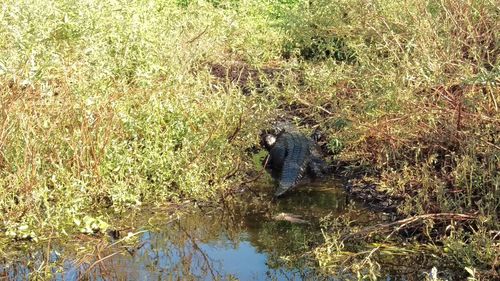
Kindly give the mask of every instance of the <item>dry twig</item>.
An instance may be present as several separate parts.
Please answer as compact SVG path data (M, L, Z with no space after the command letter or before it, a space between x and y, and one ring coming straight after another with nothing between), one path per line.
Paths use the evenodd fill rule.
M354 237L364 235L370 235L374 233L385 233L391 231L391 235L395 232L400 230L409 225L429 219L434 220L456 220L460 221L473 220L478 217L474 215L465 214L447 213L436 213L434 214L429 214L419 215L396 221L391 223L379 224L361 229L361 230L344 236L341 240L345 241Z

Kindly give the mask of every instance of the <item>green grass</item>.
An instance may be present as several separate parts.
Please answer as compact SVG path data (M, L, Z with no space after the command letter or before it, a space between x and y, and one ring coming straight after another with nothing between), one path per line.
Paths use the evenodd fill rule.
M287 106L299 108L301 115L319 126L326 135L336 160L350 161L370 168L378 190L406 198L398 213L402 216L439 212L475 213L481 218L476 229L458 227L438 240L448 249L442 256L464 268L476 267L483 272L498 265L498 251L482 252L483 247L499 249L491 233L498 233L498 208L500 204L499 147L499 10L494 1L425 1L353 0L331 1L94 1L3 1L0 11L0 109L0 229L11 239L42 238L53 228L60 234L80 229L84 219L97 230L104 227L114 211L126 211L143 205L185 200L213 200L223 191L238 184L248 171L255 169L246 149L257 144L260 131L275 114ZM213 63L228 66L242 64L257 69L278 68L284 77L273 81L265 93L242 95L236 85L214 78L209 71ZM335 268L336 259L322 255L319 263L326 268ZM369 264L377 276L376 262Z
M474 267L480 268L486 279L498 268L498 250L500 245L493 240L499 228L498 213L500 202L499 150L498 128L500 124L499 101L499 80L498 9L492 1L404 1L399 3L381 0L368 3L361 1L325 1L308 9L298 9L304 24L296 24L289 31L289 41L298 46L296 53L300 54L301 48L312 46L303 39L309 31L322 38L343 38L342 47L347 54L354 54L355 60L350 62L333 55L329 60L311 61L306 67L307 94L300 97L307 102L308 113L325 129L333 142L331 147L343 147L337 159L368 166L375 175L367 179L376 184L378 190L406 199L398 211L401 216L446 212L477 214L482 222L466 226L449 222L454 231L439 234L432 243L443 243L453 249L442 256L447 260L452 260L463 269ZM334 233L326 234L327 242L319 251L318 259L325 268L335 268L340 262L326 250L336 246ZM375 279L377 268L373 266L374 272L361 271ZM363 263L374 261L369 258L361 255ZM493 249L494 254L482 249ZM359 272L355 267L358 263L354 263L352 269Z
M271 105L263 102L259 96L243 97L235 87L215 87L216 81L209 75L209 63L237 60L268 60L274 44L265 32L253 37L250 29L266 24L252 5L240 8L249 10L247 18L240 19L237 10L216 9L208 3L183 7L173 3L150 2L46 1L35 3L28 1L4 2L0 18L0 33L3 39L0 44L1 86L0 191L3 195L0 201L2 228L16 238L24 238L26 233L35 236L51 228L60 230L74 228L74 221L107 207L119 210L135 207L145 202L158 203L183 199L208 200L236 182L241 176L225 179L237 166L244 167L249 157L243 149L256 143L260 128L270 112Z

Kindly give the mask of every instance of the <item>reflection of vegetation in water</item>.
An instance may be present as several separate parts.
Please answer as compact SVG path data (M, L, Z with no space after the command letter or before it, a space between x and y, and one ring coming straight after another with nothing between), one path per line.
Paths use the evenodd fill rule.
M278 268L288 264L293 267L305 268L308 266L303 261L307 259L298 258L310 249L311 244L318 242L320 238L319 233L314 231L308 226L294 224L284 221L265 221L257 228L249 229L249 239L256 248L262 252L268 252L269 255L268 264L270 268Z
M377 216L352 205L342 211L342 219L336 219L342 209L335 209L336 202L346 202L343 193L331 186L327 190L325 184L317 184L326 190L309 190L304 186L276 203L263 202L260 207L254 202L255 209L248 209L248 202L244 199L244 208L240 208L235 204L228 209L220 210L209 208L190 212L171 222L162 214L144 216L155 225L151 230L137 236L135 243L120 243L113 247L106 247L110 244L100 239L89 241L89 248L78 253L75 248L54 243L53 247L62 255L53 257L54 267L64 272L53 276L64 276L66 280L73 280L78 276L95 280L106 278L119 280L145 278L151 279L214 280L229 280L234 277L243 280L318 280L339 278L346 280L355 278L352 272L359 272L365 275L411 278L422 275L422 268L410 268L405 265L424 261L408 258L411 250L400 248L389 243L368 243L358 240L344 244L340 238L376 220ZM5 270L11 275L28 276L37 276L36 270L46 253L43 248L34 255ZM310 224L295 224L288 221L275 220L273 215L292 210L298 215L308 220ZM315 257L322 261L323 273L317 270ZM323 228L318 227L320 218L330 212L329 219L320 221ZM340 262L342 266L332 267L333 262ZM39 263L31 264L32 260L39 259Z
M279 253L283 247L274 248L275 239L263 243L252 245L257 240L268 235L264 231L261 235L259 228L247 232L241 217L237 216L230 217L219 213L211 215L196 212L191 214L187 214L180 220L158 227L153 231L144 233L137 242L138 248L131 247L124 250L120 247L106 249L90 244L88 250L79 249L79 253L69 245L63 247L53 246L70 264L56 258L50 268L58 268L63 271L62 275L54 274L49 274L45 271L36 271L39 267L44 268L43 264L45 250L34 251L33 255L22 255L20 261L0 270L13 277L24 279L36 279L38 275L46 279L50 276L65 276L64 280L76 280L79 276L94 280L98 280L102 278L115 280L147 278L147 279L178 280L228 280L232 274L239 273L233 267L230 273L226 267L227 259L239 259L239 251L245 256L246 262L241 256L241 262L252 263L253 255L244 254L247 250L256 251L255 255L270 256L270 264L276 265L268 267L272 275L279 276L281 271L288 272L288 270L278 265ZM268 270L266 264L256 264L261 267L254 270L259 273ZM292 241L292 236L279 241ZM277 238L276 233L270 233L270 237ZM286 231L279 231L287 237ZM101 261L102 257L112 256ZM282 229L287 229L285 224ZM252 227L262 227L256 225Z
M324 216L330 213L332 213L336 215L341 213L346 206L347 201L345 193L341 190L337 188L332 188L332 184L326 184L319 182L298 187L294 192L292 192L287 196L277 201L277 210L282 212L299 213L305 216L318 217ZM333 186L338 185L338 182L334 182Z
M169 223L161 222L171 219L161 215L146 216L154 225L151 230L137 236L136 243L120 243L116 246L107 248L108 243L100 239L90 241L88 250L76 249L68 245L54 243L53 247L62 256L55 256L52 267L64 271L59 275L70 281L74 277L85 276L93 280L101 278L121 279L136 279L145 276L149 279L175 279L180 278L184 280L229 280L231 276L249 280L272 280L313 278L317 277L310 259L302 254L321 241L321 234L317 225L318 216L308 213L308 205L321 214L329 210L328 201L335 201L336 192L327 191L323 196L330 199L319 200L324 203L314 206L314 201L299 198L307 195L300 191L296 197L274 204L262 202L262 206L253 205L257 209L249 209L246 200L243 209L233 204L230 209L220 210L210 208L186 213L177 220ZM273 215L288 210L300 201L303 208L297 209L295 213L308 218L312 223L306 225L274 220ZM36 276L36 265L30 266L31 258L23 259L13 267L4 270L17 276ZM33 258L42 260L46 249L41 249ZM254 268L246 269L245 264L251 264ZM313 192L310 192L311 196L323 197ZM244 264L235 266L236 261ZM264 214L258 210L267 210Z

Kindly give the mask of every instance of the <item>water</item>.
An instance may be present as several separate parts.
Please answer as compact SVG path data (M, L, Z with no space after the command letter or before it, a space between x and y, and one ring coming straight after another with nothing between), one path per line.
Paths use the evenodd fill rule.
M201 208L183 215L177 219L173 219L165 214L146 212L140 216L144 222L138 222L147 225L132 247L119 243L112 247L107 246L118 238L109 238L90 240L90 244L95 244L85 250L78 249L78 244L55 244L50 247L50 260L55 266L45 267L43 261L47 259L47 250L34 251L16 261L0 260L0 280L25 280L34 278L37 271L52 270L53 280L344 280L346 279L322 275L316 268L314 260L304 255L315 245L321 244L320 218L329 215L334 217L346 212L346 206L350 204L349 212L355 212L356 220L369 222L374 220L376 215L360 207L353 208L337 182L326 182L309 184L275 202L257 197L271 192L259 190L255 195L251 195L241 204L234 204L230 207L221 209ZM388 274L383 280L412 280L405 278L399 278L393 274ZM121 237L126 236L127 230L119 232ZM271 188L264 186L264 190Z
M64 246L54 245L51 251L51 261L61 264L59 270L54 269L54 280L242 280L309 280L326 279L305 262L290 262L288 257L300 255L309 250L310 243L316 243L320 237L318 222L320 217L329 214L339 214L344 208L347 201L341 189L334 184L322 183L303 188L276 202L257 200L253 203L251 197L244 205L218 210L203 208L181 216L181 218L146 231L140 235L137 249L124 249L117 246L89 253L82 259ZM19 262L0 265L0 280L27 280L30 272L35 271L45 254L41 251ZM295 223L285 220L278 220L273 217L282 213L299 217L307 223ZM162 221L161 215L154 221Z

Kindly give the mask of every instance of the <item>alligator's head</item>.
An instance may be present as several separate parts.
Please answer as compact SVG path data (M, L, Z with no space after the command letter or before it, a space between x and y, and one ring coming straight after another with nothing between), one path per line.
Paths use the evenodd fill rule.
M261 137L261 145L268 150L270 150L274 145L279 135L285 132L293 132L297 130L295 126L289 121L273 121L272 124L271 128L266 130L262 132Z
M276 142L277 136L272 134L263 134L261 138L262 138L262 143L264 147L268 150L269 150L273 147Z

